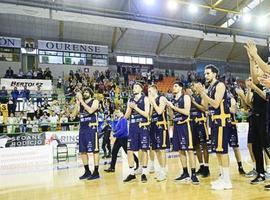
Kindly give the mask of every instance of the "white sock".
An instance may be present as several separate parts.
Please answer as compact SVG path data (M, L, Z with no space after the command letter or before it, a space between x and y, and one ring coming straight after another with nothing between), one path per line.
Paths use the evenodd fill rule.
M146 175L147 173L147 168L144 168L143 166L142 170L142 174Z
M131 175L135 175L135 171L133 166L132 168L129 168L129 174Z
M163 167L162 166L161 171L165 176L166 174L166 169L167 168Z
M266 168L266 172L269 173L270 173L270 165L267 165Z
M209 166L209 163L205 163L204 166L207 167Z
M253 162L253 169L256 169L256 162Z
M204 166L204 163L199 163L200 166Z
M223 179L225 183L230 183L231 182L230 175L229 167L223 167Z

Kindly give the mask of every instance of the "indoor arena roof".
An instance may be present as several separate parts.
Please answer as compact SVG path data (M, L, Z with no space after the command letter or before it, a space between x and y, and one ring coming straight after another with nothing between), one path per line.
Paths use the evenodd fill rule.
M112 53L137 54L181 58L201 59L243 62L247 62L247 56L243 47L244 43L250 39L255 40L261 53L267 53L267 44L269 33L269 27L267 27L267 19L270 14L270 1L266 0L199 0L195 1L169 0L26 0L0 0L0 35L39 39L60 40L108 45ZM168 2L171 3L168 8Z

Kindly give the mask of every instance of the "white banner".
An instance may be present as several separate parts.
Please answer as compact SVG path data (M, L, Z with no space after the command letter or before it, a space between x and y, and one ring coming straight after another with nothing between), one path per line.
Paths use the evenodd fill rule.
M107 60L99 59L93 59L93 66L107 66L108 65Z
M58 131L54 132L48 132L44 133L46 134L45 144L49 144L54 146L56 147L58 143L59 142L63 144L77 144L79 141L79 131Z
M17 168L29 167L30 166L39 165L53 164L53 154L52 147L48 145L44 145L42 146L32 146L22 147L2 148L0 150L0 171L3 170Z
M13 90L16 86L18 90L23 90L25 85L26 86L28 87L26 88L32 91L36 91L38 87L42 87L41 88L42 91L47 90L51 91L52 89L52 81L50 80L32 79L10 79L2 78L1 81L1 87L4 86L5 86L7 90Z
M54 41L50 41L38 40L38 49L43 50L69 52L89 53L94 54L108 54L108 46L95 45L89 44L71 43Z
M4 47L17 48L21 48L21 40L20 38L4 37L0 36L0 47Z

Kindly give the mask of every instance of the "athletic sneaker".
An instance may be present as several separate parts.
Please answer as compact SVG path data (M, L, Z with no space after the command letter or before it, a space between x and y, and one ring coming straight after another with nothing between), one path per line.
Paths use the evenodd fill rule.
M221 175L220 175L218 179L215 181L211 182L211 184L212 186L220 183L221 182L223 182L223 179Z
M194 185L198 185L199 183L199 181L196 175L192 175L191 178L192 184Z
M100 177L99 172L96 172L92 174L87 180L93 180L101 178Z
M210 174L209 167L204 167L204 172L203 170L202 177L205 178L210 176Z
M270 185L265 185L264 189L265 187L265 190L269 190L270 192Z
M157 182L161 182L166 180L166 176L165 172L160 171L157 175Z
M256 178L249 183L253 185L264 183L265 179L265 177L260 174L258 174Z
M202 164L199 169L196 173L198 175L203 175L204 170L204 166Z
M149 169L149 173L154 173L155 171L154 165L150 165Z
M141 177L141 181L142 183L146 183L147 182L147 178L145 174L142 174Z
M243 167L239 167L241 168L238 168L238 171L240 175L246 175L245 171L244 171Z
M130 182L135 179L136 179L136 176L134 175L129 174L126 179L123 180L123 182Z
M257 176L257 173L255 169L254 169L249 172L245 174L245 177L251 178L249 177Z
M79 178L80 180L87 179L91 176L91 171L85 171L85 173L81 176Z
M142 174L142 167L140 167L136 170L135 171L136 176L137 175Z
M190 180L190 177L188 173L183 173L181 176L173 180L181 182L186 182Z

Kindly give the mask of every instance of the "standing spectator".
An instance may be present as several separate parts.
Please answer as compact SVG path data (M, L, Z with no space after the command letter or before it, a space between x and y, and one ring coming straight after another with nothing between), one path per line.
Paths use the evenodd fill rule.
M11 68L10 66L7 71L6 69L5 79L6 78L13 78L14 73L12 69Z
M3 131L4 125L3 116L1 110L0 112L0 133L1 133L5 132Z
M63 114L60 119L61 129L63 131L67 131L68 129L68 119L66 115L64 114Z
M13 101L12 97L9 97L8 106L8 113L10 114L11 113L15 113L15 108L16 108Z
M19 118L19 125L20 133L25 133L26 131L26 127L27 119L24 113L22 112L21 111Z
M41 87L39 86L37 87L36 96L35 94L36 98L37 106L41 107L42 105L42 94Z
M26 123L26 128L28 133L31 133L32 131L33 124L32 123L32 119L29 117L28 116Z
M50 117L49 118L50 123L51 131L56 131L57 126L59 118L57 114L53 111Z
M18 92L17 87L14 87L13 91L11 92L12 100L13 100L14 112L13 112L14 114L17 106L17 102L19 95L19 90Z
M49 125L49 120L48 116L46 112L45 111L41 117L40 116L39 123L42 131L44 132L48 131Z
M17 118L15 116L14 118L14 113L10 113L10 115L7 120L7 132L8 134L13 133L15 133L15 130L17 122Z
M30 117L32 120L35 114L35 110L34 105L30 100L27 104L26 108L25 109L26 113L27 111L27 117Z
M41 108L42 107L37 107L37 109L34 114L34 116L38 119L39 119L43 116L43 112Z
M28 103L28 102L30 98L30 92L27 88L27 86L24 86L24 91L23 89L20 93L20 97L22 98L23 102L23 110L25 108L25 104Z
M102 132L103 138L102 147L104 154L105 155L101 158L110 158L111 156L111 147L110 140L111 128L106 119L104 122L104 129L103 127ZM108 153L107 155L107 151L108 150ZM106 151L106 146L107 148L107 149Z
M61 88L62 87L62 83L63 81L61 77L62 76L59 76L57 82L57 88Z
M0 91L0 103L4 104L8 102L8 93L4 85L3 87L2 85L2 89Z
M38 129L39 127L39 122L37 118L36 117L35 115L32 121L31 120L32 128L32 133L36 133L40 131Z

